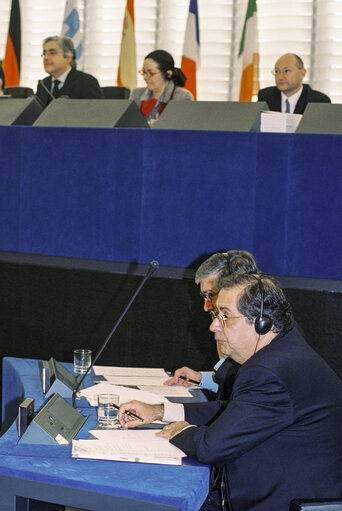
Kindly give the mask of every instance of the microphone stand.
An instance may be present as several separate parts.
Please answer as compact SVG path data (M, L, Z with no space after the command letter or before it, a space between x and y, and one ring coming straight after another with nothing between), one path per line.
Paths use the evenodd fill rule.
M77 393L85 378L95 364L99 357L102 353L114 333L120 324L122 320L135 300L137 296L146 282L154 272L158 269L159 265L158 261L155 260L150 262L149 266L143 280L142 281L125 308L119 318L105 340L103 344L94 358L91 365L87 369L87 370L82 377L73 390L72 397L72 406L76 409L76 397Z

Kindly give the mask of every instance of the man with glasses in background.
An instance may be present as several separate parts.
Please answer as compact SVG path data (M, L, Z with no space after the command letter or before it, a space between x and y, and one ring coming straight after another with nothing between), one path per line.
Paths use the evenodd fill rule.
M215 282L218 277L223 273L227 275L238 272L243 273L256 273L259 271L254 257L250 252L242 250L231 250L221 253L215 253L200 265L195 274L195 283L200 286L200 293L204 301L203 309L207 312L211 312L215 310L215 306L218 293ZM222 353L220 347L221 333L215 332L214 336L216 343L219 359L215 366L213 371L196 371L186 366L176 370L173 377L164 382L165 385L172 385L180 383L186 387L190 386L194 382L198 382L201 386L201 388L206 390L205 394L209 400L216 399L229 399L234 382L235 376L240 366L229 357L229 353Z
M143 424L125 412L133 413L144 419L144 425L158 419L170 422L157 435L168 439L187 455L203 463L210 464L218 478L201 509L208 511L228 510L233 511L288 511L292 499L338 499L342 497L342 449L341 434L342 412L342 382L328 365L307 343L298 330L294 328L291 307L279 283L269 275L236 273L217 281L218 294L211 331L220 333L221 350L241 365L235 380L232 396L229 402L215 401L182 405L175 403L151 405L134 401L120 405L119 420L122 427L134 427Z
M330 98L323 93L312 89L308 84L303 84L303 79L306 73L302 59L299 56L289 53L282 56L277 60L273 73L276 85L261 89L258 94L258 101L266 101L271 111L276 111L286 113L290 113L303 114L307 104L311 102L320 103L331 103Z
M75 58L76 54L74 47L73 42L69 37L52 36L46 38L43 42L43 52L42 54L44 69L50 75L42 80L39 80L36 94L44 109L52 99L64 96L74 99L103 99L104 95L96 78L89 74L76 70L76 62Z

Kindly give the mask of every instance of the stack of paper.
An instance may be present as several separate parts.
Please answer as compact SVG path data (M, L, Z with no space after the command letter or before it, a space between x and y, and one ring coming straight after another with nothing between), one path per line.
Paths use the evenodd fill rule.
M156 430L107 430L103 431L95 430L89 432L96 438L88 440L73 440L72 445L72 457L79 458L96 459L120 461L164 464L181 465L182 459L186 454L175 446L169 443L168 439L156 436Z
M145 403L152 404L158 404L162 403L167 402L166 398L162 396L136 389L115 385L105 382L106 383L101 383L82 389L79 393L81 397L85 397L88 401L91 406L97 406L97 395L105 393L116 394L120 396L120 404L133 400L137 400Z
M273 132L294 133L299 123L302 118L302 114L295 114L285 113L270 111L263 111L261 114L261 119L260 132Z

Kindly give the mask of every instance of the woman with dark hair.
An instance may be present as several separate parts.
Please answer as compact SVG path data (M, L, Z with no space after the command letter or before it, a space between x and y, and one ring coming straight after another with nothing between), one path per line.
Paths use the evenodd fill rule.
M182 71L174 65L174 59L167 51L161 50L155 50L147 55L144 60L143 68L140 72L143 76L146 83L146 87L137 88L132 91L130 98L136 101L147 121L151 124L156 120L170 100L193 100L192 94L187 90L183 88L186 82L186 77Z

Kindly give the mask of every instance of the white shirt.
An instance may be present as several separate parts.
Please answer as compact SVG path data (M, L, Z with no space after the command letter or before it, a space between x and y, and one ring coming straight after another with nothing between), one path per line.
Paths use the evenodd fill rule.
M55 79L56 78L52 78L51 91L52 92L54 87L54 83L56 79L59 80L58 88L59 90L63 87L67 77L72 68L70 67L68 70L59 77Z
M303 89L303 87L301 87L301 89L291 96L290 97L286 96L282 91L281 94L281 109L282 113L286 113L286 100L290 101L289 102L290 108L290 113L294 113L295 108Z

